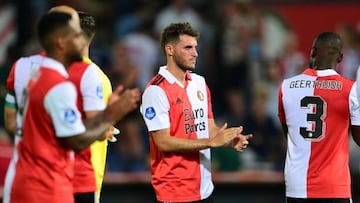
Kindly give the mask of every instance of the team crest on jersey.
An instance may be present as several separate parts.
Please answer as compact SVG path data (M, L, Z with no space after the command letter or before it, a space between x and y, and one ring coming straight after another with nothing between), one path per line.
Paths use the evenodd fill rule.
M150 120L152 120L156 115L155 109L152 107L148 107L147 109L146 107L145 113L145 117Z
M101 85L100 85L96 87L96 95L99 97L97 98L103 99L103 90Z
M70 124L76 123L75 122L77 119L77 115L74 109L67 109L66 111L65 109L64 116L64 121Z
M200 101L203 101L204 99L204 95L199 89L197 92L197 96Z

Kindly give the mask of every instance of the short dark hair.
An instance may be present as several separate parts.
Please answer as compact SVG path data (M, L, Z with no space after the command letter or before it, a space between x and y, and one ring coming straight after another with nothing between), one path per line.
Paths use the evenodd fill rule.
M336 51L341 51L342 49L342 41L341 37L337 34L333 32L321 32L316 38L313 46L316 47L318 47L324 45L328 46L330 48L338 50Z
M188 35L194 37L199 38L199 32L193 28L192 27L189 22L182 22L178 23L172 23L163 30L161 34L160 41L162 50L165 52L165 45L170 42L175 42L179 41L179 36L182 35Z
M79 14L81 28L83 31L85 35L88 39L90 39L95 35L96 29L96 24L95 17L85 12L79 11L78 12L78 16Z
M72 17L70 14L62 12L51 12L43 15L39 20L37 27L37 32L39 41L42 47L46 50L51 49L52 46L50 41L49 38L52 34L58 30L63 28L69 25L70 24L68 24Z

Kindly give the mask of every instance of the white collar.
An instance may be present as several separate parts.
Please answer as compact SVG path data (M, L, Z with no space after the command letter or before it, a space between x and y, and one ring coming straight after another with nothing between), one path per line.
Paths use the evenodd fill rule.
M41 65L41 67L43 67L55 70L57 71L65 77L68 78L68 73L63 64L56 60L52 58L46 57L45 57Z

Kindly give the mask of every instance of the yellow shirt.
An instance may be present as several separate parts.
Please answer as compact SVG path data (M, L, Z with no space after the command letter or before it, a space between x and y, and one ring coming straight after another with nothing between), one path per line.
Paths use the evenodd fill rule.
M107 141L106 139L102 141L96 141L90 146L91 152L91 161L94 169L97 187L97 196L99 199L99 203L100 201L100 195L102 184L103 179L105 171L106 160L107 150ZM105 103L107 103L110 95L111 95L112 91L112 87L111 83L109 79L103 71L95 64L96 66L98 71L101 76L103 92L103 98ZM94 64L89 58L84 58L84 61Z

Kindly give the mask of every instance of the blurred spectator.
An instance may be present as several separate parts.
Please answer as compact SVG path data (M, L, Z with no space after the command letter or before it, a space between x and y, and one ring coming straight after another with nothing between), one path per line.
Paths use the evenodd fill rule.
M138 31L125 35L121 40L122 45L125 47L130 63L135 65L134 66L137 70L138 76L135 81L137 86L142 90L144 89L148 81L151 79L155 72L155 67L157 67L159 62L158 63L159 57L159 47L157 43L152 36L152 25L151 21L145 21Z
M235 88L245 93L247 99L251 93L248 85L251 79L249 59L253 57L257 59L258 55L254 50L261 50L254 47L259 46L260 34L258 17L251 6L250 2L243 0L230 0L222 3L220 16L221 20L220 24L222 27L218 30L221 30L220 34L219 49L220 64L221 70L218 71L221 73L225 95L227 90Z
M300 52L298 48L298 41L296 33L295 33L291 30L289 30L285 38L284 42L285 42L283 51L279 57L279 61L281 65L282 73L282 77L284 78L288 78L300 73L307 68L306 65L306 61L304 53Z
M156 34L160 34L163 28L164 28L171 23L184 22L189 22L192 26L193 27L201 33L202 33L202 22L199 16L194 9L189 6L188 7L187 0L172 0L169 6L168 6L159 12L155 19L155 32Z
M229 127L235 126L244 125L244 120L246 115L246 111L245 100L243 94L237 89L231 89L226 92L225 98L227 109L226 113L220 116L220 119L216 121L219 122L219 125L222 125L223 121L227 121ZM226 172L240 170L242 166L241 163L241 157L244 152L241 154L229 148L216 148L212 150L212 166L215 171L228 171Z
M269 61L269 64L267 68L267 77L265 81L265 86L267 90L266 91L268 92L268 96L266 108L269 115L275 122L275 123L278 128L280 132L281 130L281 125L279 121L278 123L278 89L280 85L283 78L282 77L281 70L281 66L278 60L272 60L274 61Z
M118 141L109 145L109 150L107 162L107 171L114 171L131 172L148 170L149 164L147 161L148 154L146 138L144 136L143 128L145 128L142 119L138 110L137 109L116 125L121 130ZM114 44L111 63L111 67L107 73L114 87L121 84L128 88L133 87L137 87L137 81L139 81L140 74L141 72L131 59L131 51L135 51L125 45L126 41L118 41ZM139 57L137 59L143 59L143 56Z
M109 69L108 69L106 73L109 77L111 82L112 82L113 86L116 86L121 84L126 87L128 88L132 87L136 87L136 81L138 80L139 74L138 68L132 63L129 55L129 51L122 41L119 41L115 42L112 49L111 58L111 65Z
M337 26L336 31L342 39L343 41L343 59L338 66L337 70L338 70L341 75L349 79L354 80L356 79L356 73L360 63L360 58L359 39L354 28L351 25L344 23Z
M288 25L285 19L280 15L276 12L270 8L264 8L262 11L262 28L263 32L262 49L263 57L267 60L273 60L283 53L285 41L283 40L286 38L288 27Z
M254 97L252 101L251 111L245 119L244 125L244 129L243 133L247 133L252 132L254 136L248 150L254 152L254 160L248 160L244 165L251 169L274 170L282 170L284 157L284 149L283 145L284 141L284 136L282 136L280 129L276 126L275 121L267 112L266 108L268 100L269 94L266 88L263 84L255 84L255 90Z
M107 171L124 172L130 172L149 171L148 153L147 155L148 150L147 143L145 140L149 137L145 138L143 130L145 130L141 127L142 121L140 115L136 110L130 115L122 121L117 126L121 131L118 137L118 141L114 143L109 144L109 151L107 161Z
M20 31L24 31L30 24L26 26L21 14L19 14L21 7L16 7L16 4L4 3L0 3L0 64L3 64L5 62L7 53L9 46L17 47L17 49L22 49L18 46L24 44L19 44L21 39L25 43L27 39L24 33L20 34ZM18 51L11 54L20 55L22 51ZM25 30L28 31L26 35L27 37L32 30ZM19 3L17 0L13 3ZM16 31L18 28L18 32Z

